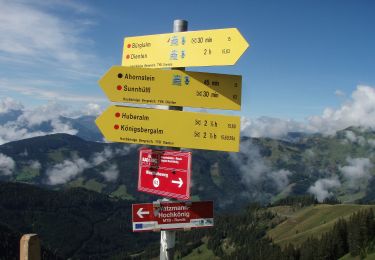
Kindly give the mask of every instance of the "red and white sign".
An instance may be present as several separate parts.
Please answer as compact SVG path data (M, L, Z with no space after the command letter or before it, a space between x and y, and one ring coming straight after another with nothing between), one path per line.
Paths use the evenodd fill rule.
M139 156L139 169L138 190L141 191L166 197L184 200L188 200L190 196L191 159L191 152L154 150L148 149L141 149Z
M133 232L148 231L170 230L177 229L183 229L200 228L211 227L214 225L213 212L213 201L185 202L165 202L160 202L155 203L133 204L132 207L132 216Z

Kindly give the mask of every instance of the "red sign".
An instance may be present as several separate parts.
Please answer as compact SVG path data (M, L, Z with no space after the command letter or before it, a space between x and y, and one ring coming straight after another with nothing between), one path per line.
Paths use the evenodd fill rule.
M148 231L170 230L177 229L187 229L196 228L213 227L213 201L185 202L161 202L154 203L134 204L132 206L132 212L133 232Z
M139 157L139 169L138 190L141 191L166 197L184 200L188 200L190 197L190 183L191 161L191 152L172 151L168 151L145 149L141 149Z

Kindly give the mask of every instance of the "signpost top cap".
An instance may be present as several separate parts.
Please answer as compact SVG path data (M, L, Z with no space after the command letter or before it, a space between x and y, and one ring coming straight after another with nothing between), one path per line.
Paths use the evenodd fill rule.
M174 19L173 28L173 32L178 32L187 31L188 26L188 22L185 20L180 19L176 19L175 21Z

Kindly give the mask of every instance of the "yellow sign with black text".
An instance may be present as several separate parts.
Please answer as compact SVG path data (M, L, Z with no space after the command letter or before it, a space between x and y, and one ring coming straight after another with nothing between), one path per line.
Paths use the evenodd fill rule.
M247 42L236 28L195 31L180 32L154 35L130 37L125 37L123 52L122 65L130 67L151 68L182 67L197 66L207 66L234 65L240 57L246 50L250 46Z
M241 97L242 77L237 75L231 75L173 70L147 69L135 68L120 66L114 66L99 80L99 84L111 102L119 102L175 106L183 106L204 108L237 110L241 110Z
M180 111L118 106L111 106L101 115L96 120L96 124L104 136L109 141L140 144L162 146L225 151L234 152L239 152L240 132L240 117L202 113Z

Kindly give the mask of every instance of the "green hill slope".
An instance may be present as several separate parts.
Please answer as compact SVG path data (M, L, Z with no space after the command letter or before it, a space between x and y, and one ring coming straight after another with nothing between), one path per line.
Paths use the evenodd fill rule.
M215 228L203 231L199 234L182 233L177 242L177 248L183 259L294 259L298 260L309 259L337 259L342 256L346 259L358 259L346 254L350 252L359 257L360 254L367 259L372 259L375 253L373 246L375 242L374 238L375 224L373 217L368 209L375 209L375 205L334 205L320 204L313 206L302 207L298 204L292 204L296 206L259 207L252 205L237 215L220 215L215 218ZM188 248L189 243L196 246Z
M349 253L344 256L339 259L341 260L354 260L361 259L357 256L355 257L351 256ZM375 252L373 253L372 253L368 255L367 256L367 257L363 259L370 260L375 260Z
M276 213L281 216L287 219L266 233L268 236L273 239L274 243L284 246L290 243L295 245L299 245L309 237L313 236L318 237L325 232L329 231L333 226L336 221L340 218L347 218L352 214L362 209L372 208L375 209L375 205L359 205L349 204L327 205L322 204L298 209L298 208L290 206L279 206L270 208L271 211Z

